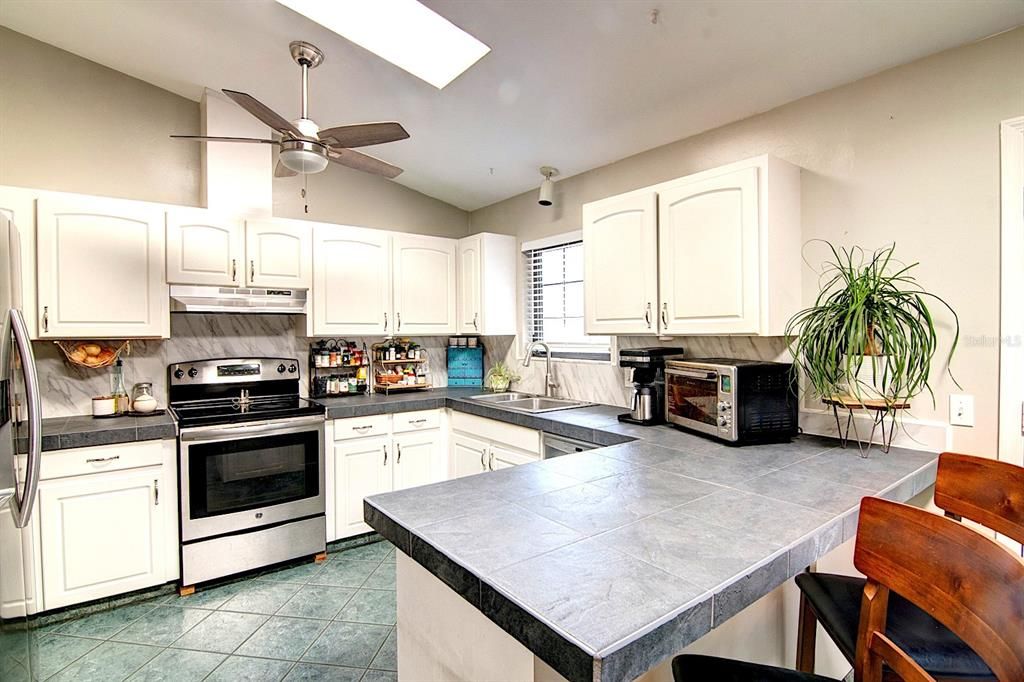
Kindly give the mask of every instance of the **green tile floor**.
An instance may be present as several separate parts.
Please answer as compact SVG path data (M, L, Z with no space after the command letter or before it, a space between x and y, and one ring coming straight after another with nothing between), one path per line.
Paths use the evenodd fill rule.
M324 564L305 563L217 587L201 589L189 597L165 596L100 612L37 630L41 680L90 682L94 681L131 680L187 682L191 680L225 681L332 680L347 682L387 682L396 680L396 607L394 547L383 541L332 552Z

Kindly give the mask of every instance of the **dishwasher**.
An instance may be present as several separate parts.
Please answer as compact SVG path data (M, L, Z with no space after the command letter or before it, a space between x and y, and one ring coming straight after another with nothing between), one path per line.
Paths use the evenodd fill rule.
M594 449L600 446L596 444L555 435L544 433L542 439L542 455L543 459L553 458L560 456Z

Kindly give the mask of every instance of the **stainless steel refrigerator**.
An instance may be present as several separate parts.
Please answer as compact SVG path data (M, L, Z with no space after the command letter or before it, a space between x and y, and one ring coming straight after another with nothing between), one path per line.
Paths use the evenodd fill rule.
M35 513L42 447L40 393L31 343L21 310L20 242L17 228L0 212L0 314L2 325L0 340L0 678L6 682L39 678L39 648L33 635L33 619L29 616L38 610L39 589L33 578L37 559L32 540L32 526Z

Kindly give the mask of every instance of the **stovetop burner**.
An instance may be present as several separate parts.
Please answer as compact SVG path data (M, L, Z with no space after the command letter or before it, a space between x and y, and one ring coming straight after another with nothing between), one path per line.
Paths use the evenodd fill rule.
M324 414L325 408L319 404L299 396L298 361L286 358L233 358L218 360L205 360L179 363L168 366L170 409L181 428L261 420L280 419L310 415Z

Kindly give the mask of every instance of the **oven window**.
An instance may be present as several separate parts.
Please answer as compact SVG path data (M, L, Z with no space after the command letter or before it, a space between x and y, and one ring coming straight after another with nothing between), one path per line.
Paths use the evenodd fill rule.
M667 375L669 407L671 413L683 418L717 427L718 382L714 376L710 379L703 379L677 375Z
M317 496L319 492L319 431L310 431L273 436L193 445L188 448L189 466L190 518L196 519L275 505Z

